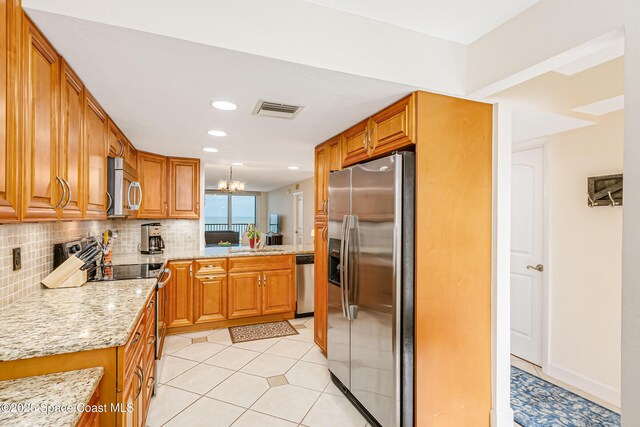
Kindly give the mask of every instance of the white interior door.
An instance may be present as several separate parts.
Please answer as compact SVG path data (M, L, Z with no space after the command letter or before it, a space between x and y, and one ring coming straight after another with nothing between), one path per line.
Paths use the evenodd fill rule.
M542 364L542 305L543 269L543 211L544 159L542 146L514 152L512 158L512 217L511 252L511 353L538 365Z
M294 227L295 243L301 245L303 244L303 200L302 193L296 193L294 202L295 208L295 223Z

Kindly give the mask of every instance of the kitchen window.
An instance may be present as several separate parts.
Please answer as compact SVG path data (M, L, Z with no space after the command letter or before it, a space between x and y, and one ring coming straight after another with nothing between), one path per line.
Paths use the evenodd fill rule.
M224 231L231 230L237 232L241 235L246 229L249 224L256 224L256 196L244 194L240 195L211 192L205 194L205 231Z

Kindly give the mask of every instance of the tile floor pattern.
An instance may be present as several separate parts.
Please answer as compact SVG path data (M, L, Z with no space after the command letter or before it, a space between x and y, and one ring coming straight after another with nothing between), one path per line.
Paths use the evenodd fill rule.
M335 427L366 427L368 423L334 385L330 380L326 359L313 342L313 317L290 320L300 334L291 336L233 344L226 328L166 337L163 357L159 366L159 384L157 395L152 399L146 425L150 427L165 426L260 427Z
M571 386L545 374L542 372L542 368L516 356L511 355L511 364L516 367L556 385L572 392L582 397L600 405L615 412L620 413L620 408L600 399L581 390ZM521 427L519 423L514 423L514 427Z

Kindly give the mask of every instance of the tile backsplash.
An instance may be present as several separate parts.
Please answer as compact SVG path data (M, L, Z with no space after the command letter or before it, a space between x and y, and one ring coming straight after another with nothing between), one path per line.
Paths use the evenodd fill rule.
M118 235L113 244L113 249L114 253L123 254L138 252L138 245L140 244L141 226L143 224L156 222L162 224L162 237L165 243L166 248L176 252L197 250L200 246L199 220L129 220L117 219L113 221L113 229L117 231Z
M162 234L167 247L177 251L198 249L200 244L199 220L115 220L9 224L0 225L0 309L31 294L41 287L40 281L53 270L53 244L98 234L109 228L118 231L118 239L114 240L113 250L118 253L137 253L140 240L140 225L149 222L160 222L163 227ZM12 248L21 247L22 269L17 271L12 271Z
M110 226L111 221L75 221L73 222L30 223L0 225L0 308L31 294L40 288L40 281L53 270L53 245L60 242L98 234ZM12 248L21 247L22 268L16 272L12 270Z

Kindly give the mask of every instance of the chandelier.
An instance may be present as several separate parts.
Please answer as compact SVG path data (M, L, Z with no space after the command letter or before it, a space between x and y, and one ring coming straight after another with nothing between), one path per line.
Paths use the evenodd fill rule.
M218 188L217 186L218 191L227 193L242 192L245 190L245 183L243 182L233 180L233 176L232 167L230 166L229 180L219 180L218 183Z

